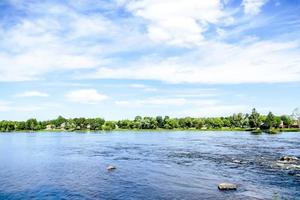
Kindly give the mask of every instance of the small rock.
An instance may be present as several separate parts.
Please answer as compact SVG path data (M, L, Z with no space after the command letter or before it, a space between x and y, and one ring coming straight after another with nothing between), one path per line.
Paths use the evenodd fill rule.
M115 170L117 168L115 166L109 165L106 169L110 171Z
M221 190L236 190L237 189L237 185L236 184L228 183L221 183L218 185L218 189Z
M278 169L278 167L283 169L290 170L300 170L300 165L298 164L294 164L284 161L278 161L271 166L273 167L277 167Z
M298 161L298 158L294 156L284 156L280 158L281 161L285 161L290 162Z

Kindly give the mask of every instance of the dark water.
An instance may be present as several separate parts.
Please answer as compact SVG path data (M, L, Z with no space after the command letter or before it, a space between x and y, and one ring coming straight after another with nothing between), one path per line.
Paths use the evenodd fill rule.
M20 133L0 134L0 199L146 199L286 199L300 199L300 176L289 175L289 170L275 169L271 167L272 162L284 155L292 155L300 157L300 133L285 133L277 135L261 135L257 136L242 132L115 132L111 133ZM232 182L239 185L238 191L221 192L216 187L221 182ZM109 172L105 169L110 163L118 167L115 171Z

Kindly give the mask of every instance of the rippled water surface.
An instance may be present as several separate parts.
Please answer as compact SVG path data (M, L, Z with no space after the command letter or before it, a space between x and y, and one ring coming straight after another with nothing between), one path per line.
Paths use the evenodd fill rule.
M300 176L300 172L273 168L272 163L279 159L282 155L292 155L300 157L300 133L284 133L276 135L254 135L244 132L113 132L109 133L18 133L0 134L0 199L157 199L296 199L300 199ZM231 182L239 185L238 191L221 192L216 187L221 182ZM105 169L110 163L118 168L110 172Z

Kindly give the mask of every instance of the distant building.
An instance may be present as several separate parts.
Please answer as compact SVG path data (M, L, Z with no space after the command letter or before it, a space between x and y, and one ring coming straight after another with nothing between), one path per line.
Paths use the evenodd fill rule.
M66 125L66 123L62 123L60 126L61 129L65 129Z
M286 128L286 127L283 122L282 119L279 126L279 128Z
M291 126L293 128L300 128L300 125L298 120L296 120L296 122L295 120Z
M49 124L47 125L46 126L46 130L52 130L53 128L52 129L53 125Z

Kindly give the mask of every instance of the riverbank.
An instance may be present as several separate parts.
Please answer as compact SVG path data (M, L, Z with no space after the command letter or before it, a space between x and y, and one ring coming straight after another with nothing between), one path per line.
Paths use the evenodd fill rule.
M164 129L160 128L156 129L121 129L117 128L112 130L98 130L82 129L76 130L56 129L51 129L35 130L31 130L11 131L12 132L110 132L114 131L125 132L129 131L140 132L146 132L144 131L151 132L174 132L174 131L178 132L182 131L199 132L212 132L216 131L227 132L233 131L246 132L259 134L262 133L275 134L285 132L300 132L300 129L296 128L284 128L280 129L264 130L257 129L241 128L231 128L223 127L225 128L215 129L198 129L194 128L186 129L179 128L175 129ZM1 133L9 133L8 131L6 132L0 132Z

